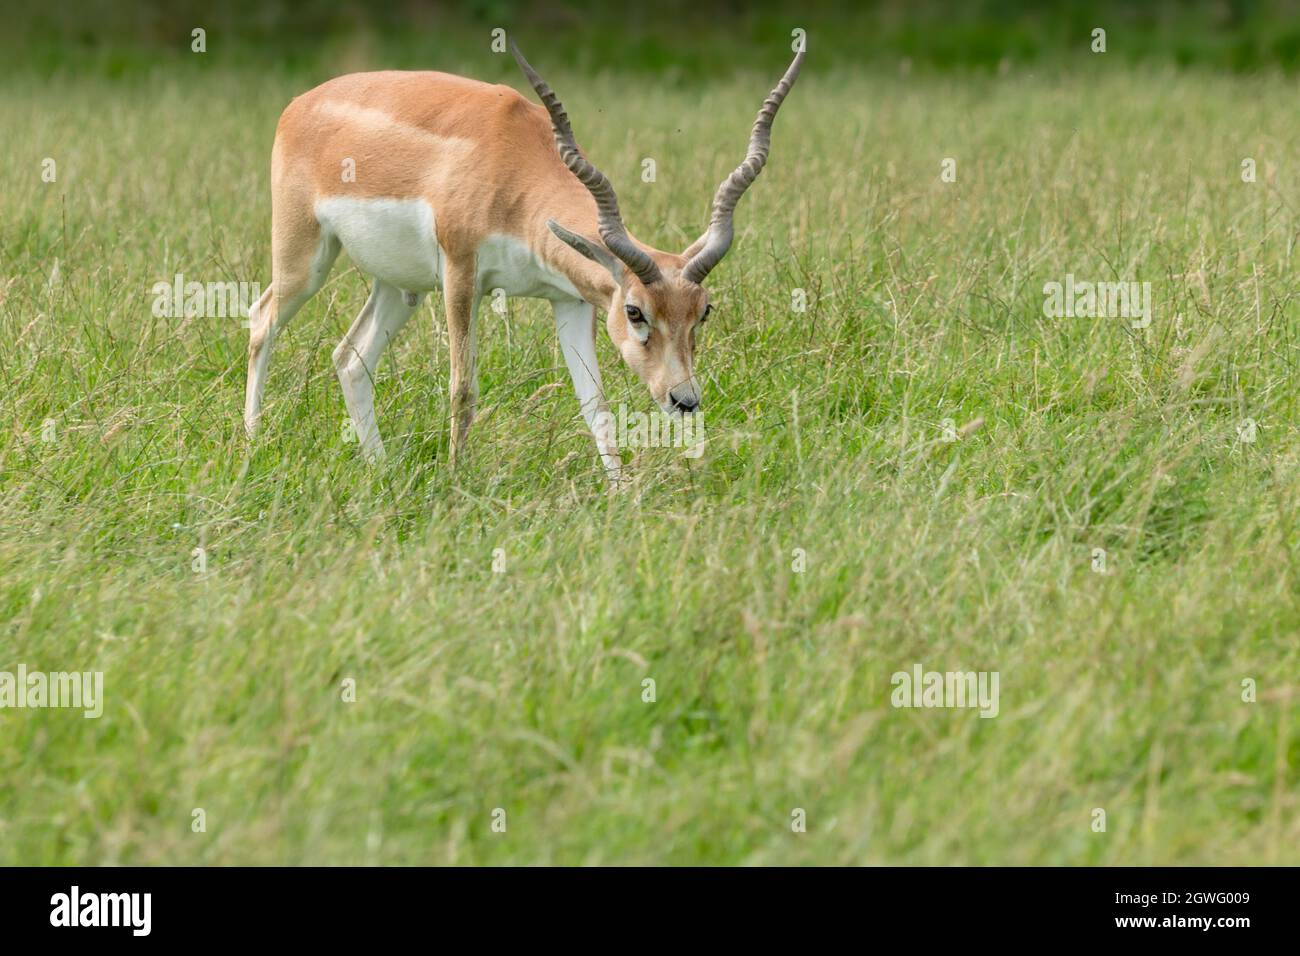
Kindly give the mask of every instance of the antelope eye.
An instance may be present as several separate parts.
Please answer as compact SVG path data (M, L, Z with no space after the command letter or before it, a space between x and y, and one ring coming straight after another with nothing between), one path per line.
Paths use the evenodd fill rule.
M712 311L713 307L712 303L709 303L701 316L700 321L703 322L706 320Z
M632 323L643 324L647 321L642 312L638 307L631 305L626 305L625 310L627 317Z

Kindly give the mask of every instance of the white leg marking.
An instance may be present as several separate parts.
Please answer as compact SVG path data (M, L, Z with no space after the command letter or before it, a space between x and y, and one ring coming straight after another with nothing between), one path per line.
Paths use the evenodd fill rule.
M246 397L244 415L246 433L251 440L256 434L260 421L265 379L271 348L270 331L268 327L261 333L263 336L261 344L250 358L246 386ZM249 311L250 327L250 337L255 336L268 320L267 310L272 307L273 288L268 288Z
M409 304L408 294L389 284L376 280L368 301L348 332L333 352L333 358L347 408L363 454L371 461L383 457L384 451L375 416L373 379L381 356L392 340L413 315L414 307Z
M561 349L570 373L583 416L591 430L607 474L611 482L617 483L621 473L621 461L617 447L613 420L604 397L601 375L596 356L594 310L592 306L584 302L555 302L554 306Z

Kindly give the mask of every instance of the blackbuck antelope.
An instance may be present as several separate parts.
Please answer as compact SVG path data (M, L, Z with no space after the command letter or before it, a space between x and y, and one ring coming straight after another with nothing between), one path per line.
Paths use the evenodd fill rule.
M364 454L373 459L383 453L373 405L373 377L384 349L415 312L422 293L440 288L445 302L450 353L451 459L462 453L476 400L476 315L481 298L495 291L551 300L561 347L584 416L611 480L619 478L620 458L605 400L595 347L595 308L605 308L611 341L667 414L694 412L702 401L693 365L698 329L712 307L701 283L732 246L734 208L767 161L773 119L800 71L805 53L800 51L757 115L744 162L723 181L716 193L708 230L679 255L637 243L626 231L611 182L580 151L561 102L511 43L512 53L545 107L538 107L511 88L435 72L381 72L342 75L293 100L280 117L272 153L272 281L251 311L245 426L251 436L258 426L268 363L276 333L322 286L341 248L374 282L366 305L332 354L348 411Z

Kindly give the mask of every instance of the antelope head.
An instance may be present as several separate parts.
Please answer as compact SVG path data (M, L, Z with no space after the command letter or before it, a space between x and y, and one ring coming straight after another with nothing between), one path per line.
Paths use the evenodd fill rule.
M546 223L554 234L577 252L604 267L614 279L615 289L607 308L607 331L627 365L640 377L663 410L671 415L698 410L702 395L693 368L698 333L712 308L702 282L727 253L733 241L733 214L738 201L760 173L767 160L774 117L800 72L806 52L801 50L763 104L753 126L745 160L719 186L714 196L711 220L706 231L679 255L648 248L632 239L623 224L615 191L607 178L584 156L577 144L565 110L547 83L535 72L512 42L512 53L549 113L560 159L596 200L598 237L578 234L552 219Z

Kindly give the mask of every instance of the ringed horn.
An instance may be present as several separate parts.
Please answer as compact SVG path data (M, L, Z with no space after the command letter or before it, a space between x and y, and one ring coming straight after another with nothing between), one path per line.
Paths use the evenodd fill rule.
M597 204L599 233L607 248L630 268L646 286L663 278L652 257L631 240L622 221L615 192L609 180L583 156L576 142L566 112L554 92L525 59L512 39L510 43L511 52L550 115L556 144L563 162L592 195Z
M772 124L778 110L797 78L806 55L806 50L800 50L780 81L765 101L754 123L745 161L724 180L715 194L711 221L706 233L690 248L700 247L683 268L682 276L691 282L700 283L730 249L734 233L732 221L736 204L764 167L769 153ZM557 147L564 163L591 193L598 206L598 228L604 244L648 286L663 277L654 260L630 239L623 224L614 190L608 179L583 156L576 143L566 112L551 88L529 64L511 39L510 45L513 56L550 114Z
M745 161L722 182L715 195L711 222L706 232L696 244L704 242L698 252L691 257L683 269L682 276L691 282L700 283L730 249L733 238L733 215L737 202L763 169L769 153L772 123L778 110L798 76L807 51L800 49L782 78L765 101L754 123Z

